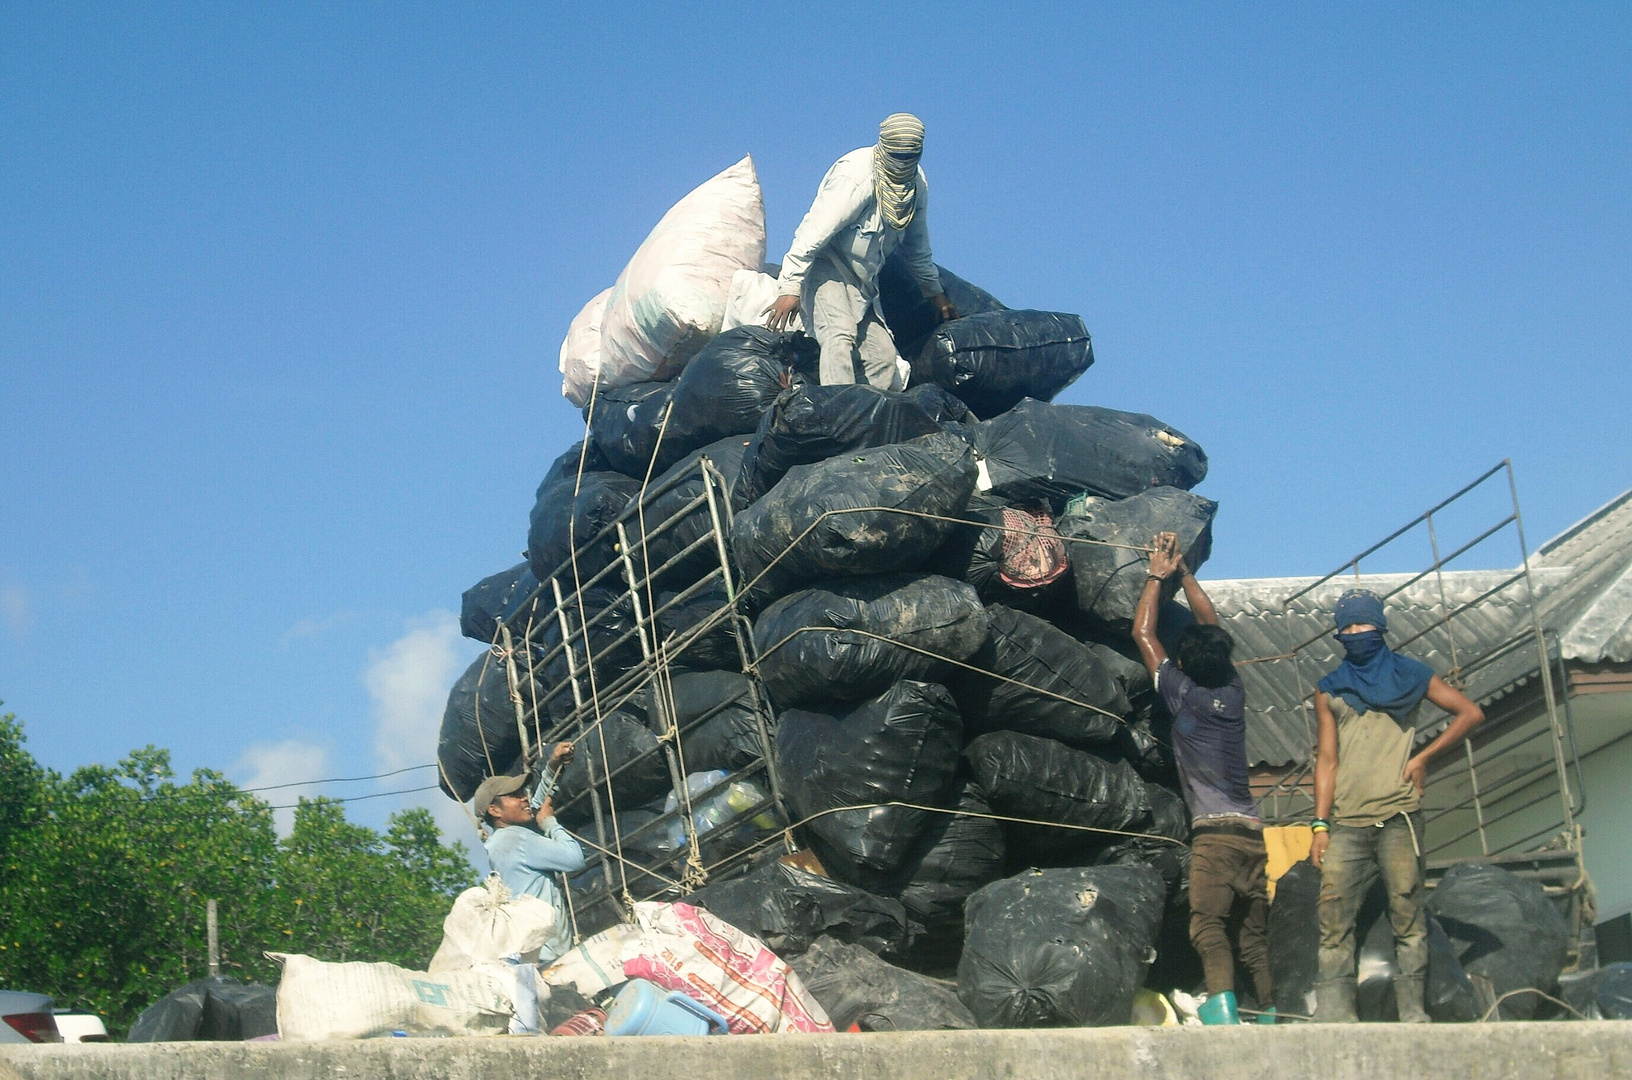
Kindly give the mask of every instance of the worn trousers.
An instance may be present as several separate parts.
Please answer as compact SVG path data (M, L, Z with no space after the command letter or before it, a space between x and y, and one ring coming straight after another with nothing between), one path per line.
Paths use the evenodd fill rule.
M1249 836L1243 832L1199 830L1192 838L1192 858L1190 878L1190 938L1202 961L1209 995L1234 990L1235 958L1229 939L1229 923L1236 922L1239 959L1252 976L1257 1001L1265 1008L1273 1002L1266 933L1269 908L1266 873L1266 849L1261 835Z
M1333 825L1323 863L1319 907L1321 937L1320 982L1317 991L1317 1019L1332 1022L1355 1021L1356 919L1368 891L1380 875L1386 891L1388 917L1395 936L1398 997L1405 986L1415 993L1414 1007L1401 1000L1401 1019L1407 1019L1407 1009L1420 1013L1422 986L1428 963L1427 930L1423 861L1420 853L1421 815L1402 813L1374 826Z
M807 276L801 300L806 323L820 348L819 373L822 385L848 384L858 382L858 370L865 381L880 389L901 390L904 385L898 368L896 345L874 306L857 285L847 279L825 258L816 258Z

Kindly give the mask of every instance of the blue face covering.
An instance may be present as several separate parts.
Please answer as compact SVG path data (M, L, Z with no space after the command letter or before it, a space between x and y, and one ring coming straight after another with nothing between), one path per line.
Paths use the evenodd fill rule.
M1341 697L1357 711L1377 710L1387 712L1400 722L1406 721L1425 695L1434 673L1431 668L1417 660L1394 653L1386 645L1382 631L1375 630L1351 634L1337 634L1337 640L1344 647L1346 658L1337 669L1320 680L1319 688L1328 695Z
M1349 634L1337 633L1336 638L1344 649L1346 661L1359 667L1364 667L1377 657L1386 647L1382 630L1375 630Z

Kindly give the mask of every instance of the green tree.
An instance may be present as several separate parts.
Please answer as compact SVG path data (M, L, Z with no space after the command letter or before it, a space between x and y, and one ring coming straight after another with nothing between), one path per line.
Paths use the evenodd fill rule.
M205 901L218 899L223 973L275 983L279 970L264 952L304 952L330 960L369 959L423 969L435 948L450 900L476 877L462 845L443 846L428 812L418 809L393 814L386 835L346 821L340 804L330 800L301 800L290 837L278 841L270 806L207 769L178 784L167 752L151 747L135 751L113 768L87 765L67 777L41 768L26 751L22 726L10 715L0 718L0 971L0 985L51 993L61 1005L87 1008L103 1016L117 1036L142 1008L181 984L204 975L206 967Z

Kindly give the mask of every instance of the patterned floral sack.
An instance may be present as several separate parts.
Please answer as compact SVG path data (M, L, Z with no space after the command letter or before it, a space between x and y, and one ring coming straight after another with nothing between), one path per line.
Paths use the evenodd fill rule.
M1005 506L1002 512L1004 530L1001 551L1000 577L1003 582L1014 588L1026 589L1039 588L1052 583L1065 573L1069 564L1065 543L1055 528L1051 516L1046 510L1033 512Z

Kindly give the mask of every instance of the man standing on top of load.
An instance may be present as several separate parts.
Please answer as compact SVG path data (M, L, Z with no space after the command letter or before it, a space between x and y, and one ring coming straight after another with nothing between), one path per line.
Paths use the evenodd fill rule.
M557 872L574 873L586 864L580 844L554 819L552 800L547 797L536 812L531 807L530 776L524 774L490 777L479 786L473 801L475 811L493 832L483 841L492 867L513 895L529 895L545 900L559 912L564 912L561 892L551 875ZM540 965L552 962L572 946L570 919L559 918L556 935L541 948ZM553 750L548 767L559 770L571 761L575 749L571 742L561 742Z
M1425 663L1393 653L1383 641L1387 625L1381 598L1364 590L1349 590L1339 598L1334 613L1337 637L1346 654L1342 665L1319 681L1314 703L1318 723L1312 861L1322 872L1319 912L1321 938L1315 1020L1325 1022L1354 1022L1356 981L1355 922L1361 903L1379 873L1384 883L1397 957L1394 991L1401 1022L1428 1022L1424 994L1428 956L1420 801L1430 760L1459 742L1484 716L1479 706L1438 677ZM1444 732L1413 756L1416 728L1412 717L1424 697L1452 716Z
M883 120L877 145L848 152L829 169L784 258L778 282L779 297L769 309L768 327L781 332L801 311L807 328L820 346L820 380L823 385L856 383L857 360L867 381L877 388L901 390L905 381L898 369L896 348L879 308L877 276L886 257L898 248L924 296L935 306L942 322L958 316L945 294L932 255L927 226L927 182L919 165L925 132L921 120L908 113L895 113Z
M1190 938L1203 963L1208 996L1198 1011L1203 1024L1239 1024L1234 988L1235 961L1226 927L1233 913L1239 911L1238 952L1252 979L1264 1024L1275 1020L1266 935L1269 909L1263 827L1250 788L1245 743L1244 688L1231 660L1233 640L1220 625L1213 605L1183 561L1175 533L1161 533L1154 539L1148 576L1136 610L1132 634L1163 701L1173 718L1171 740L1186 803L1191 815ZM1171 661L1157 637L1158 610L1166 582L1178 575L1196 623L1182 630Z

